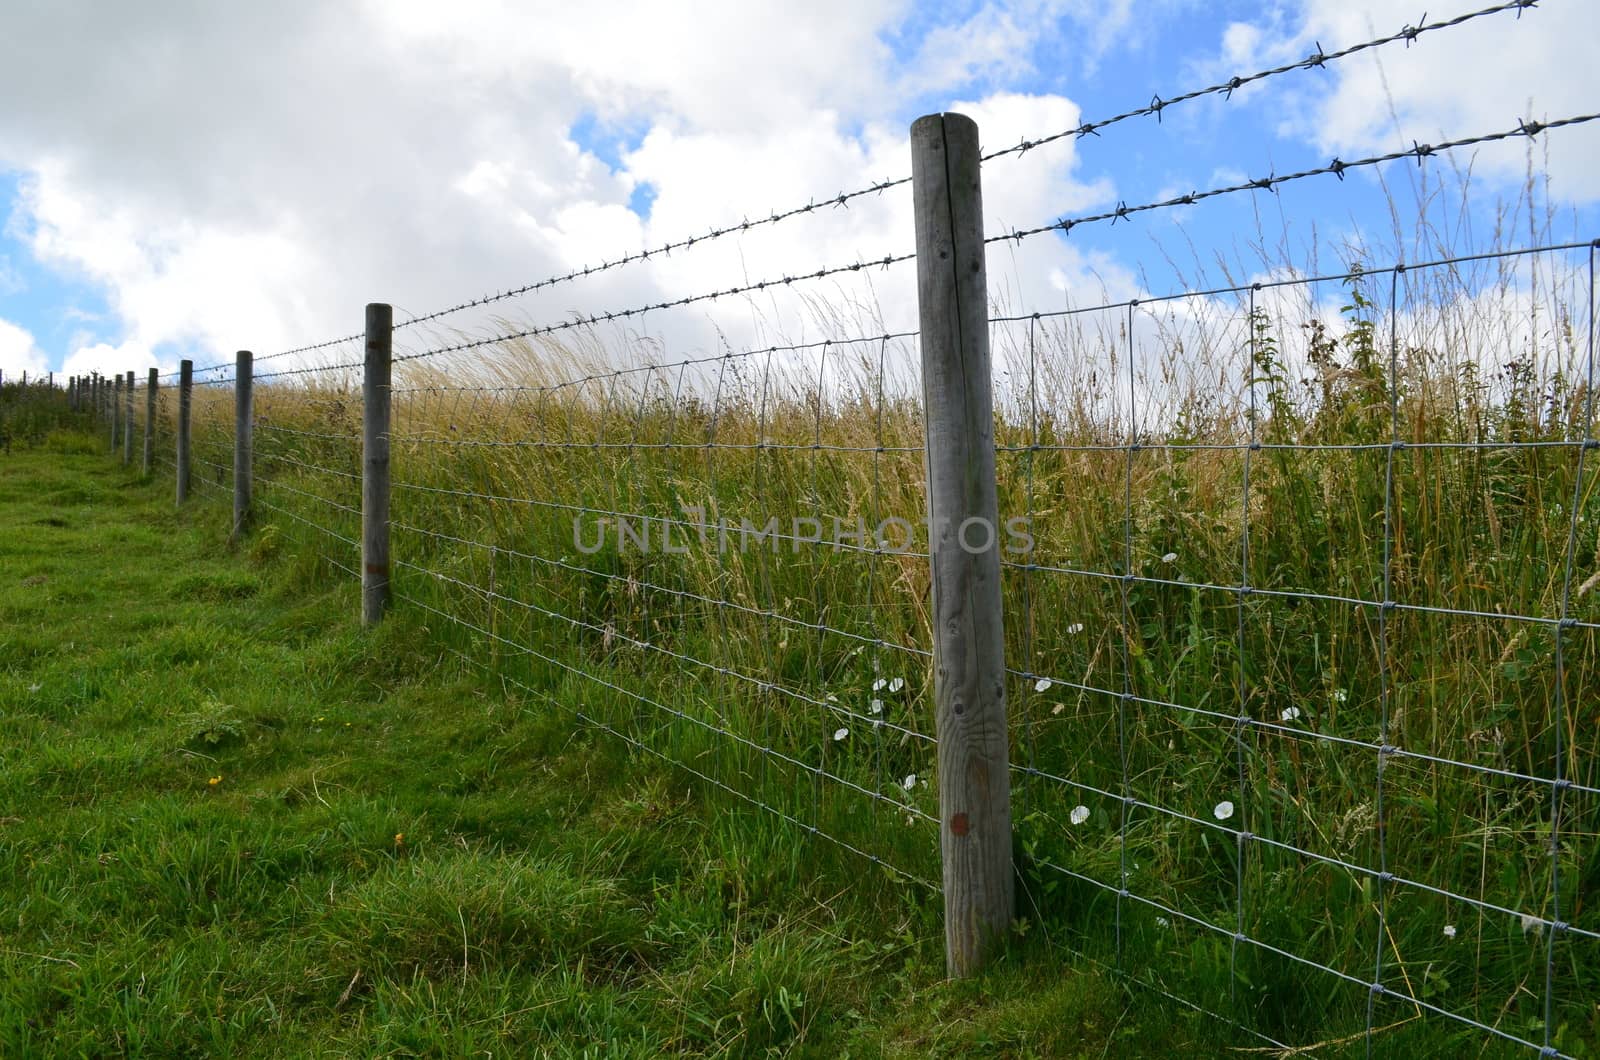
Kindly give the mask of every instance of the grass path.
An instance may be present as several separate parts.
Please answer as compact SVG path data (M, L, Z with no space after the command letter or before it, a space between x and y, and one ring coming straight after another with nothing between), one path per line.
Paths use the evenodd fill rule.
M375 635L356 629L357 595L259 535L244 554L227 550L221 504L174 512L166 486L139 483L86 443L57 438L51 450L0 458L0 1056L937 1055L1076 1056L1209 1054L1199 1027L1099 977L1074 973L1030 940L977 985L941 981L937 910L900 890L872 886L864 865L819 868L813 847L781 824L720 804L543 704L523 703L429 647L429 633L401 612Z

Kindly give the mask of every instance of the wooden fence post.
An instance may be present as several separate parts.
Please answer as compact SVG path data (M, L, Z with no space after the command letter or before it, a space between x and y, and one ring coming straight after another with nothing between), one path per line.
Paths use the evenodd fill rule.
M130 370L126 372L124 393L122 462L125 467L131 464L134 435L134 414L135 372Z
M149 476L153 469L155 425L157 410L158 382L158 369L150 368L148 374L146 396L146 414L144 426L142 471L145 476Z
M250 351L240 350L236 354L233 525L232 538L236 543L243 534L250 516L252 491L253 417L253 357Z
M392 332L392 306L373 302L366 307L366 332L363 398L362 552L362 623L369 627L379 622L390 601L390 433Z
M123 376L119 373L114 376L110 394L110 406L108 419L110 432L110 449L114 454L119 447L121 432L121 424L120 420L122 404L122 394Z
M935 696L947 973L953 977L970 976L982 966L1011 927L1014 898L1006 689L990 356L978 130L974 121L956 113L920 117L911 127L922 373L925 410Z
M190 428L193 364L192 360L185 359L180 362L179 396L176 441L176 500L178 505L185 503L189 494L191 470Z

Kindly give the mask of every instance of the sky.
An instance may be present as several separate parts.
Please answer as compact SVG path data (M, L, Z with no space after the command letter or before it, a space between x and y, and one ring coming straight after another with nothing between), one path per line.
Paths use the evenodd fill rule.
M910 174L908 126L919 115L952 109L976 118L985 150L1010 146L1282 63L1491 5L1491 0L1439 0L1404 11L1383 0L1018 0L926 3L856 0L563 4L501 0L290 0L265 6L178 0L112 5L81 0L14 0L0 43L0 365L6 378L229 362L238 348L269 355L360 330L366 302L392 302L399 320ZM985 226L992 235L1345 159L1600 111L1592 0L1544 0L1523 13L1507 12L1203 99L985 165ZM988 278L996 311L1022 314L1271 275L1600 235L1600 122L1520 140L1236 195L992 246ZM434 321L396 336L405 352L909 252L913 250L910 187L879 194ZM674 355L767 343L800 343L916 327L914 264L908 263L624 318L618 336L647 336Z

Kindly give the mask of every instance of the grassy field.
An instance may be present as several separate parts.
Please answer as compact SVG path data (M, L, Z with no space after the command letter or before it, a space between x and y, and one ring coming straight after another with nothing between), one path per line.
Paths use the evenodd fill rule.
M145 485L108 461L98 440L57 434L46 449L0 458L0 1056L546 1055L1179 1055L1217 1048L1207 1028L1024 941L981 983L944 983L936 903L913 889L861 885L861 868L759 812L731 807L615 739L465 668L403 607L376 635L357 631L355 587L323 578L315 562L269 545L230 553L221 504L173 512L168 481Z
M1228 1049L1364 1057L1405 1056L1600 1054L1600 465L1575 439L1595 437L1590 294L1579 255L1529 278L1518 262L1348 275L1263 303L1125 308L1101 328L1028 320L996 326L1000 516L1028 518L1036 547L1003 570L1020 916L1000 965L975 984L942 983L926 562L918 553L745 537L738 527L803 516L849 530L923 512L920 415L909 340L876 339L708 355L692 363L583 336L475 350L471 363L406 362L393 391L395 611L376 635L354 631L360 399L348 370L306 371L256 382L257 519L236 554L225 551L233 396L225 380L195 392L196 503L174 516L165 465L150 486L86 454L62 470L27 454L9 464L6 548L19 550L1 662L21 719L4 763L19 806L52 800L0 832L22 915L3 929L18 1029L113 1052L134 1033L211 1034L195 1050L781 1052L825 1054L1211 1055ZM162 396L157 452L170 459L171 388ZM1128 379L1121 358L1137 345L1155 357ZM106 999L164 1014L116 1021ZM138 627L113 652L107 614ZM59 1000L95 966L111 979ZM107 940L60 935L75 919ZM165 995L140 975L171 968ZM657 544L624 544L622 522Z

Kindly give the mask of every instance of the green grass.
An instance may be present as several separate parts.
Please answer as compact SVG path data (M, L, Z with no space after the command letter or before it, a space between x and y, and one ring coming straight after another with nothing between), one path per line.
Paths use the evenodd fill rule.
M358 630L356 590L287 547L229 552L222 504L173 511L168 482L143 483L65 434L43 449L0 459L0 1056L562 1055L1079 1056L1207 1054L1219 1047L1213 1029L1024 939L979 983L945 983L937 910L923 891L863 872L871 869L757 810L734 803L576 719L549 696L530 698L459 664L415 610L400 607L375 634Z
M1008 567L1004 590L1016 823L1019 921L998 966L974 984L940 980L938 872L928 626L926 561L851 551L578 548L574 512L682 517L696 506L735 523L794 513L869 520L923 511L916 387L844 350L829 355L826 394L806 372L767 371L743 353L686 387L670 363L610 377L620 353L504 344L449 372L407 361L394 404L395 610L376 635L354 629L359 400L335 374L256 388L258 519L236 555L223 552L233 395L218 386L196 391L196 501L180 520L168 511L169 474L150 490L82 459L58 482L30 460L16 541L43 541L94 525L83 558L134 553L165 575L110 594L138 627L139 655L86 666L51 660L89 635L25 610L7 628L0 659L26 690L55 665L84 686L72 726L29 706L6 764L19 794L74 813L108 783L176 808L239 809L237 864L172 820L155 837L159 860L98 863L105 839L81 853L99 873L128 872L105 923L240 933L223 947L263 962L233 976L214 947L154 949L206 985L162 994L181 1012L269 1012L270 1050L470 1052L504 1015L501 1051L878 1054L1208 1055L1261 1040L1160 1000L1162 990L1318 1057L1367 1054L1401 1056L1526 1056L1527 1050L1399 999L1401 992L1509 1035L1586 1058L1600 1053L1600 947L1583 934L1548 937L1528 913L1600 932L1600 799L1537 778L1600 785L1600 471L1565 441L1595 434L1582 342L1557 334L1490 377L1501 319L1446 290L1413 299L1404 329L1375 306L1358 276L1331 326L1218 311L1219 330L1166 346L1172 405L1146 424L1155 445L1132 451L1108 396L1117 338L1040 326L1036 413L1014 370L996 402L1001 516L1032 515L1037 568ZM91 963L30 911L18 978L29 989ZM39 844L164 818L115 810L51 824ZM1258 379L1262 450L1251 452L1243 394L1191 379ZM98 986L80 1034L103 1034L113 988ZM148 708L107 703L141 669ZM271 864L259 902L220 904ZM169 451L173 404L165 393L157 452ZM1375 1002L1364 985L1379 960L1389 995ZM214 1049L249 1052L245 1031ZM1378 754L1378 740L1428 757Z

